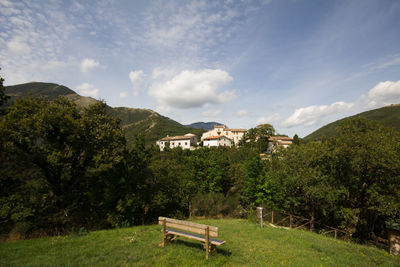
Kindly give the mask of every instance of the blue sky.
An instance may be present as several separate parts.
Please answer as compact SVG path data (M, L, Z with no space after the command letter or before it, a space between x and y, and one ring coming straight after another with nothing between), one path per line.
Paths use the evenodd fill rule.
M0 58L1 76L5 78L5 86L33 81L51 82L65 85L81 94L105 100L109 105L152 109L183 124L201 121L219 121L233 128L250 128L262 123L270 123L282 134L305 136L320 127L337 119L363 111L388 105L400 103L400 0L310 1L301 0L227 1L22 1L0 0Z

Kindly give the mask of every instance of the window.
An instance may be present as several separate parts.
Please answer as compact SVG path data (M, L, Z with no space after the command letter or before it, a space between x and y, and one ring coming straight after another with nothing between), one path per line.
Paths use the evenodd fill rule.
M187 142L185 142L185 145L187 145Z

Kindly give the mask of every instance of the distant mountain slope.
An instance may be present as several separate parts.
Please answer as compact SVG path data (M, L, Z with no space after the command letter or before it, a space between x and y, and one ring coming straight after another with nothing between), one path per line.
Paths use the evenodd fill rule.
M28 83L10 86L6 86L6 94L12 97L26 97L30 95L37 96L42 96L47 98L51 100L56 98L60 96L65 96L69 95L76 94L75 92L67 87L60 85L52 83L30 82L32 83Z
M400 105L399 104L395 105L392 105L381 108L368 111L336 121L332 123L326 125L315 131L309 135L302 139L306 142L317 140L319 140L324 137L330 137L336 135L336 128L346 119L354 117L359 116L363 117L367 119L376 121L387 127L391 127L399 131L400 131Z
M156 140L166 136L181 135L189 133L195 134L199 137L204 130L185 126L169 118L163 116L149 109L141 109L121 107L114 108L108 107L109 114L120 119L127 139L128 145L134 140L135 135L141 134L145 134L145 139L147 144L154 144ZM28 83L10 86L6 86L5 93L11 97L9 104L11 104L18 98L31 96L41 96L50 100L53 100L60 96L65 97L81 107L86 107L97 102L98 101L90 97L83 97L67 87L52 83L31 82L33 83Z
M197 123L188 124L190 125L185 125L185 126L194 128L199 129L208 130L206 131L214 129L214 125L222 125L222 123L214 122L195 122Z

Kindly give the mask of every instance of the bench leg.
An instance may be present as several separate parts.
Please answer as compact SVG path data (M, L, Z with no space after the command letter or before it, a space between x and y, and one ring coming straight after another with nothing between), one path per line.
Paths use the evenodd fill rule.
M162 228L161 233L162 231L162 240L160 244L157 246L161 247L165 247L166 243L166 219L163 220Z
M209 244L209 252L212 253L216 252L216 245L212 244ZM204 243L204 249L206 249L206 243Z
M166 243L171 243L176 239L179 237L177 235L167 234L166 241Z

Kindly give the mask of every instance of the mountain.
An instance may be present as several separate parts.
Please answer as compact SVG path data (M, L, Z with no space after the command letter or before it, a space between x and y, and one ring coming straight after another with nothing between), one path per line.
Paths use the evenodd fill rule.
M214 129L214 125L223 125L222 123L214 122L195 122L197 123L188 124L190 125L185 125L185 126L194 128L198 129L202 129L207 131L210 130Z
M185 126L167 117L161 115L149 109L142 109L122 107L113 108L108 106L108 111L110 115L120 119L122 128L125 130L125 134L127 139L128 145L132 143L136 135L141 134L145 134L145 140L147 144L153 144L159 139L168 135L172 136L177 135L183 135L188 133L192 133L197 135L199 139L204 130L192 127ZM64 97L75 103L81 107L86 107L99 101L93 98L81 96L67 87L52 83L30 82L32 83L28 83L10 86L6 86L5 93L11 97L8 103L10 106L17 98L21 98L31 96L40 96L49 100L53 100L58 97Z
M400 131L400 104L395 104L397 105L392 105L368 111L333 122L324 126L305 137L302 141L308 142L322 139L324 137L330 137L336 135L336 128L346 119L358 116L363 117L367 119L376 121L380 123L384 126L393 128Z

